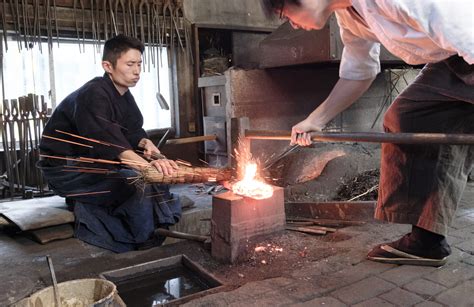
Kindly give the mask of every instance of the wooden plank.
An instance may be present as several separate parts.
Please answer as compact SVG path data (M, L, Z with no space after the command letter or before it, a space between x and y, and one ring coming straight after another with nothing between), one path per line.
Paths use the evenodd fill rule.
M29 234L37 241L42 244L45 244L52 241L65 239L72 238L74 234L74 230L72 224L62 224L62 225L47 227L39 229L33 230L26 232Z
M305 227L296 227L286 226L285 230L295 231L310 234L325 235L326 233L326 231L318 229L316 229Z
M49 208L45 207L43 208L24 208L15 210L11 210L2 214L9 222L13 223L19 227L23 231L43 228L45 227L59 225L74 222L74 214L68 210L55 208Z

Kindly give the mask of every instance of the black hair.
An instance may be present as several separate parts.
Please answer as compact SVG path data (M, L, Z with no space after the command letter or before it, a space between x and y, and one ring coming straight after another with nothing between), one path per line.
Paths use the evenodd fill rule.
M264 12L267 17L270 17L276 13L280 15L284 8L285 4L290 4L297 5L297 6L301 5L301 0L261 0L261 4Z
M117 60L122 54L122 53L126 52L130 49L134 49L139 50L143 55L144 49L144 44L139 40L133 37L129 37L121 34L111 38L105 42L103 52L102 61L107 61L111 63L114 68L116 66Z

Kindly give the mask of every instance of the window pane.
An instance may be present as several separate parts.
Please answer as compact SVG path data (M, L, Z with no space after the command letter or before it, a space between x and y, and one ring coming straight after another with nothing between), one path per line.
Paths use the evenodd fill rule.
M18 51L15 41L9 40L9 51L4 53L5 99L12 99L32 93L39 95L44 95L51 107L49 92L50 90L49 59L47 43L42 43L42 53L36 44L33 49ZM97 76L102 76L104 72L101 65L102 49L99 53L92 42L85 42L84 50L81 42L81 53L77 42L67 41L61 41L59 47L54 41L53 50L55 84L57 104L61 102L65 97L88 81ZM168 56L166 48L162 48L160 64L155 59L155 66L151 63L144 66L139 83L131 91L143 115L145 129L171 127L171 110L161 110L156 97L158 90L158 68L161 93L171 108L170 71L168 64ZM145 51L148 57L148 46Z
M5 90L5 97L2 99L17 99L18 97L25 96L29 93L33 93L45 96L45 100L49 102L49 89L50 91L48 52L47 44L42 44L42 53L36 44L34 48L27 50L24 48L19 52L16 41L11 40L8 42L9 52L5 52L5 45L3 51L4 55L3 60L3 71Z

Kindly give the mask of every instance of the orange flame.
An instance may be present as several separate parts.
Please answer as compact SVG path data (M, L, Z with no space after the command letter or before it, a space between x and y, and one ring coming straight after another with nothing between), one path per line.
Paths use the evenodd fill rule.
M233 184L232 189L234 193L240 195L250 197L256 199L263 199L271 197L273 194L273 190L272 186L265 183L256 179L257 169L257 163L252 162L245 165L245 173L243 179Z

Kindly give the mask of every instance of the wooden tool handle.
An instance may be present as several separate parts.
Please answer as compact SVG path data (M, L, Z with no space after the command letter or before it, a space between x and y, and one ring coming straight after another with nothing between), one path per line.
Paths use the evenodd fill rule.
M186 233L175 231L165 229L161 228L157 228L156 230L155 228L155 234L158 234L163 236L176 238L181 239L191 240L200 242L204 242L209 239L209 237L200 235L197 235Z
M384 143L409 144L441 144L464 145L474 145L474 134L454 134L432 133L390 133L368 132L311 132L312 140L315 141L338 142L361 142ZM267 130L245 130L245 137L249 139L272 140L291 140L291 131Z
M189 137L185 138L173 139L168 139L166 142L167 145L174 145L192 143L204 141L213 141L217 139L217 136L215 135L205 135L203 136Z

